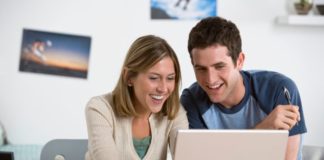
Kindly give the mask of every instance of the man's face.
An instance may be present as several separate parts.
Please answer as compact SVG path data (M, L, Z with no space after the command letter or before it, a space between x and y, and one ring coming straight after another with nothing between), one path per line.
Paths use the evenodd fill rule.
M244 93L244 87L242 78L239 71L242 67L244 59L243 53L241 53L237 61L235 66L231 58L228 54L228 50L226 46L218 45L213 45L206 48L194 48L192 51L192 61L196 78L199 84L202 88L207 94L213 103L220 103L226 107L230 107L236 104L241 100L242 96L242 91Z

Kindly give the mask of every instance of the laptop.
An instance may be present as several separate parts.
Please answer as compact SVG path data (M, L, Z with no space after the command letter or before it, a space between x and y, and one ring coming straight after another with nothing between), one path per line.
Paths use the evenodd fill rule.
M230 129L222 130L211 130L191 129L189 130L179 130L177 136L174 160L196 160L200 159L205 160L213 160L217 159L222 160L284 160L288 138L288 130L228 130Z
M14 156L13 152L7 151L0 151L0 160L14 160Z

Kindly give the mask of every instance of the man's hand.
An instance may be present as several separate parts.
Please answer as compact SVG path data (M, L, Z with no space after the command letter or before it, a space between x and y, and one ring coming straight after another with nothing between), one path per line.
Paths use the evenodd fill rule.
M278 105L267 117L254 127L256 128L254 129L277 129L290 130L300 119L300 114L298 110L298 106L290 105Z

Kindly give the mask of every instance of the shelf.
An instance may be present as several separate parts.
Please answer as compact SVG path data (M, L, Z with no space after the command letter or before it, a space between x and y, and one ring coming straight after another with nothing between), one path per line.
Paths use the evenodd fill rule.
M312 26L324 26L324 16L316 15L289 15L287 16L281 16L277 17L277 23L281 24L290 25L295 25Z

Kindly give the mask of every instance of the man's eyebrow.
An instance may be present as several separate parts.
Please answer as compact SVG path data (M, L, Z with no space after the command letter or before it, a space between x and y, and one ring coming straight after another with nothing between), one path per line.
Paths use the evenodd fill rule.
M226 65L226 63L222 62L218 62L211 65L212 66L217 66L222 65ZM195 68L205 68L208 66L204 66L199 64L195 64L194 67Z

